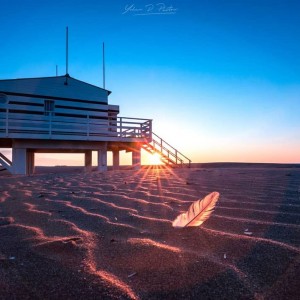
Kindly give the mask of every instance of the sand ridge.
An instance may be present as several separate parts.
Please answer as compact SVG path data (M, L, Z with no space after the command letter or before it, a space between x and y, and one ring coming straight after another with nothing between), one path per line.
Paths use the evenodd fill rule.
M300 169L288 167L283 168L221 167L174 169L167 168L85 173L83 172L38 174L28 177L0 175L0 299L57 299L63 297L67 299L263 299L298 299L300 247ZM200 227L176 229L172 227L172 222L178 214L186 211L192 202L201 198L214 191L220 192L220 197L213 215Z

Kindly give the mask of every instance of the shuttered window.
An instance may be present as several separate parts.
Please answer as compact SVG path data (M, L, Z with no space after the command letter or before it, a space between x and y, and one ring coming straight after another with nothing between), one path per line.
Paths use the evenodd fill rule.
M45 100L44 103L44 112L47 117L50 113L52 115L54 114L55 102L54 100Z

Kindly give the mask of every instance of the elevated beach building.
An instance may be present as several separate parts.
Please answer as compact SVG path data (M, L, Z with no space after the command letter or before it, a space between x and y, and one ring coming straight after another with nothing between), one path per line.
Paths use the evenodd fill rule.
M119 166L119 152L123 150L132 152L132 163L134 168L139 168L141 164L141 148L151 153L159 152L164 163L174 165L190 164L189 159L152 132L152 119L144 119L119 117L119 105L108 104L108 97L111 92L107 90L73 78L68 75L52 77L0 80L0 150L4 148L12 148L12 160L9 159L0 151L0 164L13 174L32 174L34 170L34 161L35 153L85 153L85 166L87 170L91 169L92 163L92 151L97 151L98 155L97 168L101 171L107 170L107 151L113 151L113 166L116 170Z

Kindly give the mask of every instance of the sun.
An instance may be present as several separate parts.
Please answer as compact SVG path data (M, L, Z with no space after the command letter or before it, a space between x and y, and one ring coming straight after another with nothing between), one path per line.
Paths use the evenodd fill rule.
M161 155L157 153L156 153L149 155L149 159L148 160L150 165L161 165L162 163L161 159Z

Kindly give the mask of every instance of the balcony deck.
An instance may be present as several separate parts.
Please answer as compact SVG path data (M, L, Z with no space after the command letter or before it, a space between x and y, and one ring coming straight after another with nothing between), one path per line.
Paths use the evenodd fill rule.
M7 108L6 111L0 111L0 147L1 145L1 140L6 141L13 139L57 140L72 141L88 141L133 142L149 142L152 138L152 120L147 119L120 117L109 120L92 118L88 114L84 117L68 117L48 115L43 115L31 113L23 113L23 114L11 112Z

